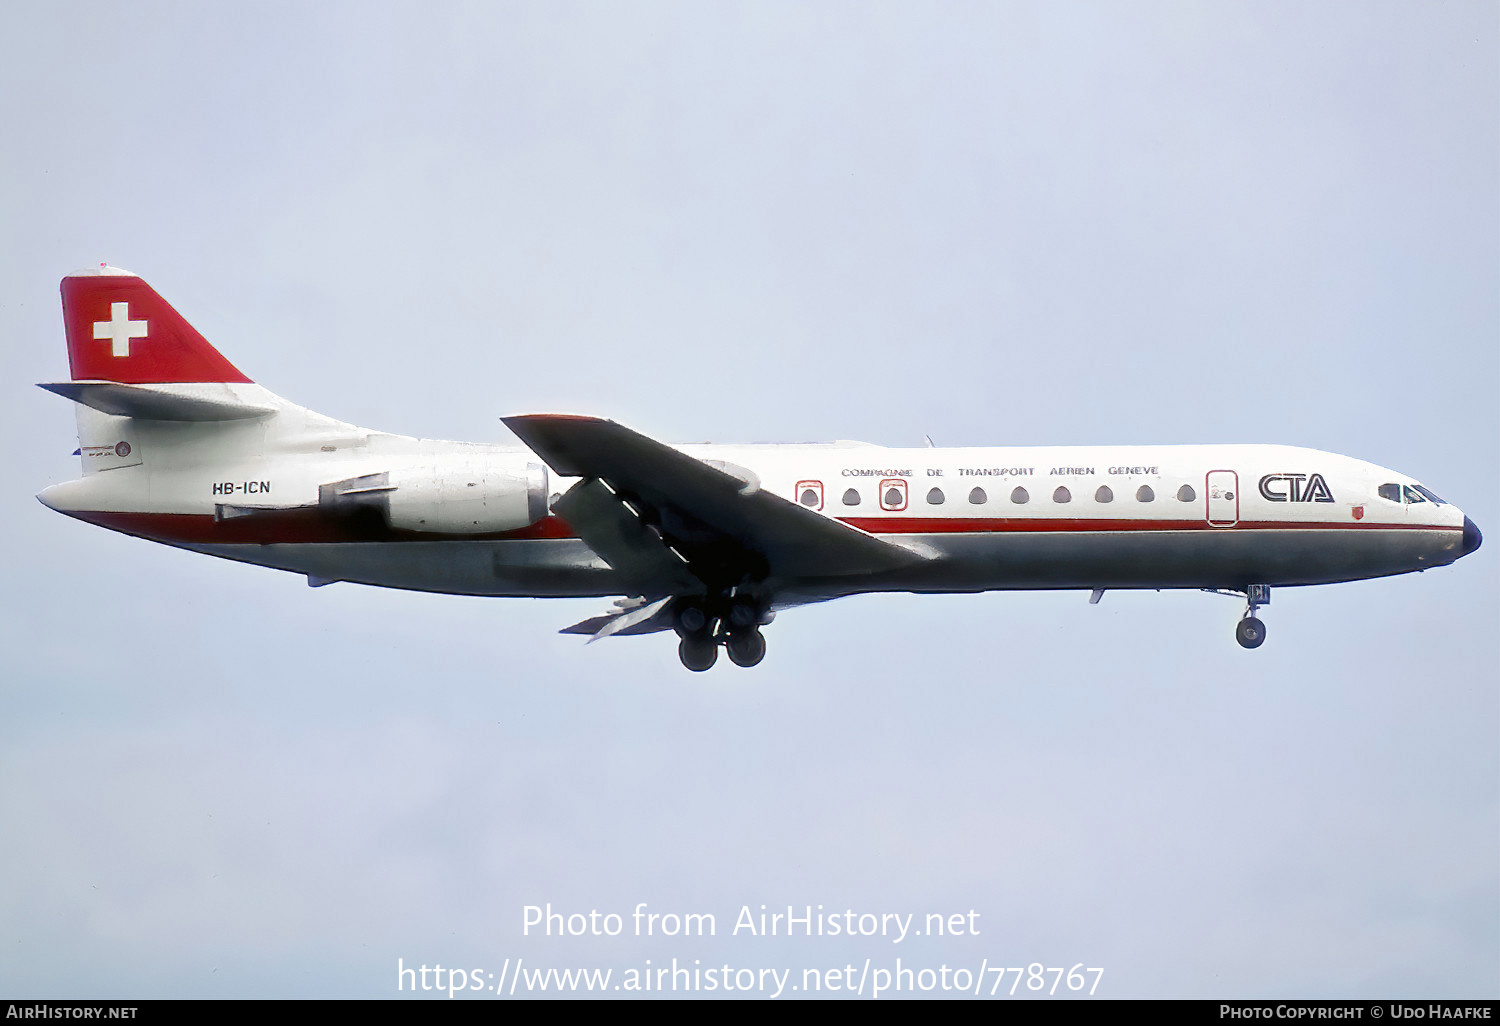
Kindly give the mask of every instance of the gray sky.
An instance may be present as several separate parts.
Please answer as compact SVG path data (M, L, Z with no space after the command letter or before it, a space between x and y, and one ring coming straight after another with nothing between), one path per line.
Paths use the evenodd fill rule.
M1103 966L1102 996L1494 996L1500 988L1500 679L1496 390L1500 379L1500 65L1494 4L842 4L11 5L0 18L0 325L8 386L0 516L9 530L0 667L0 996L394 996L396 960L498 971L502 962L623 969L671 961L791 968L1017 965ZM30 384L67 376L56 281L101 259L141 273L250 376L291 399L365 426L433 437L503 439L502 413L596 412L668 441L859 439L888 445L1258 441L1314 446L1401 469L1462 506L1493 538L1476 556L1427 575L1276 593L1265 648L1248 654L1232 642L1237 603L1199 593L1063 594L859 598L782 614L760 669L687 674L666 637L593 644L553 633L606 603L471 599L330 586L115 536L50 513L32 495L77 473L71 409ZM740 905L869 912L980 912L980 936L906 940L729 937ZM523 905L715 913L716 938L523 938Z

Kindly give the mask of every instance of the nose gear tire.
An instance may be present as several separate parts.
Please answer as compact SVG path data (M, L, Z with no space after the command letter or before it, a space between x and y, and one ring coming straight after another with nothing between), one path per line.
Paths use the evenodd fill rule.
M1240 620L1236 628L1236 639L1241 646L1247 649L1258 648L1264 641L1266 637L1266 628L1262 621L1255 617L1246 617Z

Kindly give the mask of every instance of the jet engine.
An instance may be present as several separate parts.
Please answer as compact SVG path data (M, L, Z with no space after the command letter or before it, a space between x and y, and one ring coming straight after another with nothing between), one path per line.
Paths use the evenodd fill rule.
M364 519L377 514L393 529L440 534L483 534L516 530L537 522L547 514L548 471L543 465L518 459L478 458L454 463L417 465L321 485L318 505L336 513Z

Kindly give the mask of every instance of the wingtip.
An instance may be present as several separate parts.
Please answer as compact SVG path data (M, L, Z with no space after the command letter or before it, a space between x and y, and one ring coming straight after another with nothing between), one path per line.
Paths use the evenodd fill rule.
M585 414L559 413L531 413L525 414L504 415L499 418L505 425L515 431L533 425L544 425L558 422L607 424L612 422L604 418Z
M525 433L555 423L576 423L580 422L591 423L609 423L601 418L588 415L549 413L526 413L522 414L503 415L499 418L504 425L520 437L524 437Z

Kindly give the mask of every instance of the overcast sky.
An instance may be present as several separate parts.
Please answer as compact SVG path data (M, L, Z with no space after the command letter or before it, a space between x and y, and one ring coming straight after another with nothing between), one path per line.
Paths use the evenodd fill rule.
M396 965L643 968L646 961L802 969L1043 965L1103 967L1102 997L1493 996L1500 991L1500 453L1500 15L1493 3L119 4L12 4L0 14L0 293L5 558L0 670L0 997L396 996ZM953 596L867 596L781 614L760 668L684 672L670 635L584 644L554 632L607 602L476 599L332 586L115 536L49 512L32 495L77 473L72 409L31 384L67 377L57 280L102 260L139 272L249 376L295 401L369 427L446 439L507 440L500 415L554 410L599 413L668 441L862 440L890 445L1276 442L1332 450L1409 473L1462 507L1493 540L1456 566L1401 578L1275 593L1262 650L1235 645L1236 601L1194 592ZM979 937L786 939L729 935L740 906L882 913L978 912ZM563 912L713 912L712 939L523 937L522 907L549 902Z

